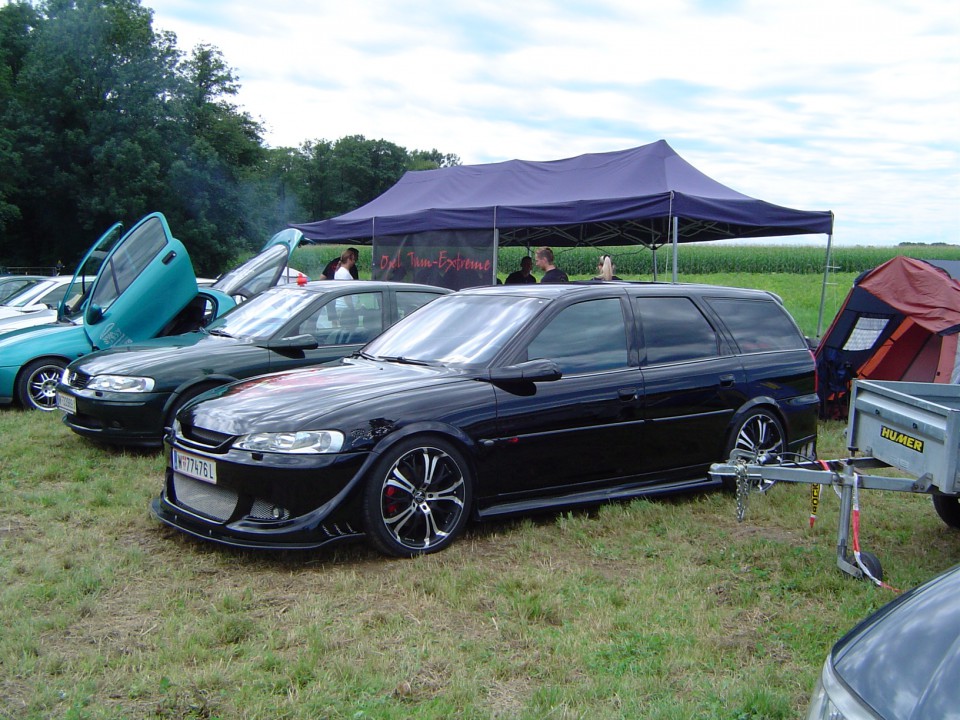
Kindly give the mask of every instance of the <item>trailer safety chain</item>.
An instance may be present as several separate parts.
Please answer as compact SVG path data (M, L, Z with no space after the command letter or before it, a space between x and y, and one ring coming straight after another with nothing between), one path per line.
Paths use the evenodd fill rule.
M738 460L736 464L736 496L737 518L738 522L743 522L747 510L750 488L749 477L747 472L746 463L742 460Z
M901 591L893 587L874 576L862 561L861 556L859 535L860 525L859 492L858 493L859 481L859 473L853 473L853 499L852 512L853 552L856 563L866 578L873 582L876 586L891 590L897 594Z

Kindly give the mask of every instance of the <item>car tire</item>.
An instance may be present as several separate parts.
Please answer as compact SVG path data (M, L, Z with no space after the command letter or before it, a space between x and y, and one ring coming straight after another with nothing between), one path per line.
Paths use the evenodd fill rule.
M56 386L67 364L64 360L52 358L34 360L25 366L18 376L16 390L20 405L25 409L47 411L56 410Z
M410 557L439 551L450 545L461 533L468 519L472 503L473 479L467 462L462 453L451 443L441 438L422 436L403 440L388 450L375 466L367 482L363 503L364 526L372 546L384 554L397 557Z
M745 412L737 418L729 437L723 460L729 459L734 450L741 450L749 453L754 459L766 454L781 454L786 451L786 441L782 423L773 412L765 408L757 407ZM736 489L736 478L731 476L723 478L724 486L728 489Z
M960 497L952 495L933 495L932 499L935 510L943 522L949 526L956 529L960 529Z

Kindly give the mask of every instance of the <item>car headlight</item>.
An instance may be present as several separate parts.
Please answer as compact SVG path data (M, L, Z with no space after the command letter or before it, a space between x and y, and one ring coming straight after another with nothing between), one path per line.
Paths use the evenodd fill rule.
M88 390L112 392L127 392L132 393L153 391L154 385L154 379L147 377L128 376L116 375L99 375L91 378L87 384L86 389Z
M871 720L875 717L858 698L851 694L838 680L832 667L832 663L828 659L824 666L809 703L806 720Z
M339 452L343 445L345 435L338 431L322 431L275 432L258 432L239 437L234 443L235 448L256 452L288 453L303 454L322 454Z

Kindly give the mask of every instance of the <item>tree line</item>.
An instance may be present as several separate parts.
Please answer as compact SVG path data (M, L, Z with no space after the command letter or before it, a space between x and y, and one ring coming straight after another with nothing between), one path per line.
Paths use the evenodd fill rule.
M178 48L175 34L153 29L153 12L136 0L16 0L0 7L0 265L53 265L61 261L69 270L102 231L118 220L130 223L151 211L163 211L175 235L187 245L198 273L214 274L235 256L259 248L269 236L293 222L305 222L336 216L372 200L394 184L406 170L459 165L459 157L434 150L408 150L393 143L355 135L334 140L306 140L298 147L269 148L264 142L262 125L233 102L241 87L234 72L216 46L199 45L186 54Z

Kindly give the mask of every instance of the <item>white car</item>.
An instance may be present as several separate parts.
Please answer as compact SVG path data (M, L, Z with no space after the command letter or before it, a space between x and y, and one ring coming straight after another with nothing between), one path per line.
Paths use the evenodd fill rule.
M0 307L0 333L16 329L55 322L57 318L57 308L64 297L73 278L69 276L54 276L46 278L10 297ZM88 282L93 278L84 278Z

